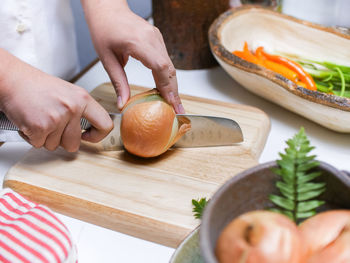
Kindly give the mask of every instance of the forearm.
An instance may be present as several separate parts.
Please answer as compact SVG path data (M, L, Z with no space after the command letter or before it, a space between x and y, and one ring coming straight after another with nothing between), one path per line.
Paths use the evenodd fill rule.
M85 15L96 51L106 70L117 93L117 105L121 110L129 98L130 94L130 89L124 68L130 56L144 63L142 64L152 70L152 74L157 88L168 103L172 105L177 113L184 113L178 93L176 71L169 57L161 34L159 30L142 18L131 11L128 6L126 0L81 0L84 9Z
M130 9L129 8L126 0L81 0L81 2L85 15L87 21L90 27L90 22L91 18L98 14L105 15L107 15L111 13L115 15L120 12L121 12L125 11Z
M14 70L18 70L16 68L16 64L18 64L19 60L4 49L0 48L0 110L4 109L4 104L11 90L11 84L13 77L12 75Z

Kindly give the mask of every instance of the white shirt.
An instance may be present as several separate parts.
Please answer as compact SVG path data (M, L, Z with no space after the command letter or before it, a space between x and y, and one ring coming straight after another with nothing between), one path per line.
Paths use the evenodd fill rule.
M0 48L3 48L22 60L47 73L65 79L69 79L79 71L74 28L74 22L69 0L1 0L0 9Z
M6 50L17 57L31 65L49 74L68 80L74 76L79 70L76 42L74 27L74 22L69 0L0 0L0 47ZM17 132L6 132L0 130L0 141L18 140L18 136Z

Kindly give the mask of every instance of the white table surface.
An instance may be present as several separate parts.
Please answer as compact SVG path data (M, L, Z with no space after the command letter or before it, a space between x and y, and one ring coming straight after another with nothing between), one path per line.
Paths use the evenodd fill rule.
M331 131L252 94L244 89L219 67L208 70L194 70L188 71L178 70L177 73L180 93L234 103L254 106L266 112L271 120L271 130L264 150L260 159L261 163L278 158L278 152L285 148L284 141L292 136L299 130L300 126L304 126L313 146L317 147L314 153L318 155L318 159L325 161L341 169L350 170L350 134L341 134ZM65 216L57 214L70 230L77 246L80 263L93 262L140 262L147 263L168 262L175 249L136 238ZM0 147L0 183L6 173L31 147L24 142L6 143ZM155 87L151 72L131 58L126 68L129 83L149 87ZM82 77L76 83L90 91L101 83L109 81L109 79L100 62L99 62Z

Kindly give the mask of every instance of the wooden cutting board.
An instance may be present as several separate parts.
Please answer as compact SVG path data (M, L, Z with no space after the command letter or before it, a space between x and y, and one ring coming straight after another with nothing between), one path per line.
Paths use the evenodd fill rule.
M183 95L182 100L187 113L227 117L236 120L241 127L244 135L244 142L235 146L173 149L157 158L143 159L133 156L124 151L102 152L98 145L84 143L78 153L72 154L59 150L52 152L41 149L31 149L23 159L10 169L4 180L4 186L11 188L34 201L45 204L57 212L124 233L175 248L186 235L190 233L201 222L193 218L191 200L203 197L209 197L227 180L238 173L256 164L265 144L270 126L269 119L265 113L258 109L243 105L237 105ZM106 83L95 89L91 94L110 112L116 112L115 95L111 84ZM137 93L145 90L145 88L132 86L132 92Z

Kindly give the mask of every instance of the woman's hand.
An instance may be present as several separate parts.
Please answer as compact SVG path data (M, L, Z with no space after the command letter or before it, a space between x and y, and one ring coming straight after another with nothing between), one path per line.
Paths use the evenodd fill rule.
M36 148L43 147L49 150L55 150L59 145L70 152L74 152L78 150L81 139L92 142L96 142L104 138L114 126L108 114L84 89L65 81L42 72L19 60L5 51L0 49L0 56L2 63L0 66L0 110L4 111L7 116L20 130L23 137ZM81 133L80 120L84 116L94 127L82 134Z
M135 14L129 9L125 0L106 0L102 1L94 0L82 0L86 18L88 22L94 44L98 54L112 82L117 94L117 104L120 109L124 106L130 95L130 90L124 68L130 56L142 62L146 67L151 69L156 86L166 101L172 105L177 113L184 113L184 109L179 98L176 75L176 71L169 57L161 34L159 30L140 17Z

